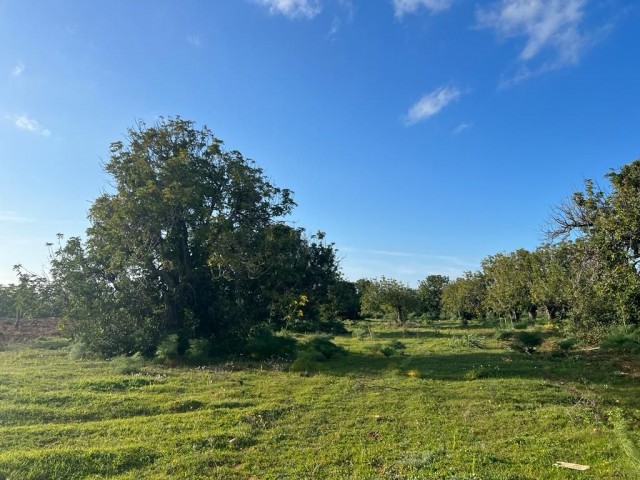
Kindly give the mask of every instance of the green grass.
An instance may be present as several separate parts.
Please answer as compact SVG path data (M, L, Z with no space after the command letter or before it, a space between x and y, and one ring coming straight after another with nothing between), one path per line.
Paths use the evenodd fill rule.
M438 329L412 328L404 332L377 326L364 338L345 336L334 340L350 352L303 372L291 372L286 363L228 362L203 368L169 368L150 363L135 366L138 373L123 375L121 361L72 360L64 340L42 339L29 346L11 347L0 353L0 479L111 478L206 479L424 479L639 479L637 462L627 454L640 444L640 404L636 357L617 358L597 352L528 355L507 349L506 343L495 339L495 331L474 324L464 329L448 324ZM399 340L407 347L388 357L370 347ZM553 467L556 460L591 465L589 472L576 472Z

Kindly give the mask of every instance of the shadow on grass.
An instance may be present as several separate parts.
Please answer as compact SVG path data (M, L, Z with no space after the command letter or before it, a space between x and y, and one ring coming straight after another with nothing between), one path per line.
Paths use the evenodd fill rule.
M404 332L400 330L392 331L376 331L373 335L373 340L397 340L419 338L429 339L440 338L450 338L459 335L453 332L449 332L446 330L440 330L436 331L432 330L423 330L411 329Z
M560 357L543 354L527 355L515 352L492 352L479 350L471 352L419 355L398 355L387 357L375 354L355 353L322 364L321 372L328 375L357 377L375 379L391 374L406 376L418 375L421 379L451 382L478 382L496 380L522 379L538 380L537 388L541 391L545 389L558 389L564 391L569 402L580 402L585 392L597 390L603 406L638 408L638 379L622 376L616 368L614 359L602 354L581 355L577 354ZM540 397L547 398L547 394Z

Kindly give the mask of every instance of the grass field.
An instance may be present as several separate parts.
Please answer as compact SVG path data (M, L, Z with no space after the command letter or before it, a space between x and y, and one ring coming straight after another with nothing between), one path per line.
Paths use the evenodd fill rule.
M146 362L137 373L124 374L121 361L71 360L66 339L45 337L26 345L7 345L0 353L0 479L136 478L163 479L347 479L640 479L639 465L633 461L640 438L639 359L612 357L599 352L574 352L566 356L517 353L495 339L493 330L471 325L468 329L446 324L443 328L413 328L403 332L378 326L363 338L337 337L335 342L345 347L349 353L302 372L291 372L287 364L238 361L204 367L168 367ZM401 354L385 356L372 346L399 340L407 346ZM579 472L553 466L558 460L591 466L589 471Z

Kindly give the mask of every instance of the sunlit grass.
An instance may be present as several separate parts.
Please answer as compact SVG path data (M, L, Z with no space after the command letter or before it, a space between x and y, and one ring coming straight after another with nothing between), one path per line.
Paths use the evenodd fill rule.
M552 466L557 460L592 466L580 478L609 479L639 478L615 433L610 412L622 413L628 428L625 438L636 446L640 437L640 402L638 398L637 359L618 359L595 353L574 352L564 356L518 353L495 339L494 331L476 326L465 328L446 324L440 328L412 328L402 331L378 325L362 338L346 336L334 340L349 351L348 355L317 364L313 371L291 372L286 364L231 362L200 368L169 368L151 363L140 365L135 374L124 374L118 361L71 360L64 340L42 341L28 347L14 347L0 353L0 478L17 479L86 478L221 478L228 479L329 478L557 479L576 478L577 473ZM391 356L371 352L372 344L401 341L406 348Z

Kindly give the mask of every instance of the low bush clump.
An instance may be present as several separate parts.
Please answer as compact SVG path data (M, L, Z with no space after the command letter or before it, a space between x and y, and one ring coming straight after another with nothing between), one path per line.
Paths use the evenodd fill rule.
M174 333L175 334L170 334L163 338L158 345L155 354L157 360L163 363L171 363L175 361L178 357L179 353L179 339L178 335Z
M544 342L544 337L541 332L537 331L521 331L513 334L513 340L511 344L512 348L523 351L526 353L530 353L533 351Z
M406 345L402 342L398 340L394 341L391 341L384 344L377 343L368 347L368 350L375 354L381 354L387 357L400 354L406 349Z
M188 345L189 345L185 353L186 358L192 363L201 365L209 362L213 352L213 347L211 341L205 338L198 338L189 340Z
M620 353L635 354L640 353L640 329L635 326L630 327L620 327L615 330L601 342L601 348L606 350L615 351Z
M298 343L295 338L285 335L275 335L270 329L264 328L255 331L249 338L247 345L247 351L250 357L256 360L264 360L277 359L288 360L293 359L296 355L298 347Z
M322 362L335 357L346 354L345 349L333 343L332 336L325 334L320 334L313 337L302 345L299 349L298 354L295 360L291 365L291 369L295 371L306 372L317 370L317 363Z
M116 372L117 373L126 375L139 373L144 363L144 358L139 352L131 356L124 355L112 358L111 362Z

